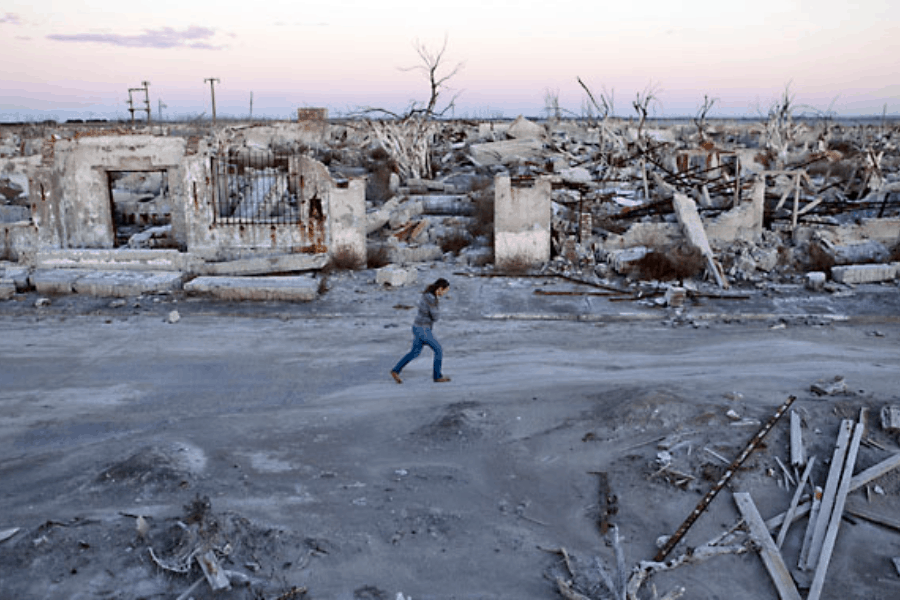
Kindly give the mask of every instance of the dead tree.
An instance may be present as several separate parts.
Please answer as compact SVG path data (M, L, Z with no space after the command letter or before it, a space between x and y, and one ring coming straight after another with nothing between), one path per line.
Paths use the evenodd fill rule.
M421 113L427 118L440 117L455 106L455 102L461 92L454 95L446 106L439 110L437 109L439 99L443 91L449 88L446 83L461 71L464 65L461 61L444 74L439 73L444 70L444 56L447 46L447 37L445 36L440 50L434 51L418 40L413 44L423 64L400 69L404 71L420 71L425 74L429 82L430 90L430 98L424 107L419 103L413 102L407 114Z
M448 42L445 35L442 47L435 52L418 40L413 44L423 64L399 69L406 71L417 70L423 72L429 80L430 94L427 104L413 100L404 114L400 114L381 108L370 107L357 111L356 115L368 115L377 114L388 118L376 120L366 118L365 127L391 157L394 161L401 176L405 178L428 178L432 177L431 146L434 130L433 119L441 116L454 107L455 101L461 92L454 95L447 105L438 110L438 105L442 92L448 89L447 82L463 68L463 63L457 63L449 72L445 71L444 57Z
M639 116L638 131L638 139L641 140L643 126L649 113L650 106L654 103L658 103L657 95L658 91L655 85L649 84L642 92L637 92L635 98L632 102L632 106Z
M704 94L703 104L702 104L693 120L695 125L697 126L701 142L705 141L705 131L707 123L706 122L708 114L710 113L718 98L710 98L708 94Z

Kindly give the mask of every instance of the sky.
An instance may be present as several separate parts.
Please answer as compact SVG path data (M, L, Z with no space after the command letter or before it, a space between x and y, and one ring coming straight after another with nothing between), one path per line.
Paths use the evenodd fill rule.
M714 101L709 117L761 116L788 92L799 114L900 116L900 3L895 0L672 0L608 1L457 0L443 3L407 0L280 0L228 2L161 0L143 3L118 0L4 0L0 8L0 121L83 118L128 118L129 89L148 85L152 118L210 118L212 110L210 78L214 78L217 117L244 117L251 116L287 120L299 107L327 107L330 116L347 115L369 107L401 112L430 98L430 87L419 50L440 55L437 78L449 75L438 101L439 110L455 103L444 115L460 118L546 117L548 103L573 116L583 116L588 98L579 80L598 98L610 99L616 116L634 116L633 100L651 95L650 116L671 117L696 115L706 97ZM131 93L137 108L145 107L143 91Z

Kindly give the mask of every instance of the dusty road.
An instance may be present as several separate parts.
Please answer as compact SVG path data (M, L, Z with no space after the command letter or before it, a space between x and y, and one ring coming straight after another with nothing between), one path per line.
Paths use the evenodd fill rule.
M307 598L464 599L552 599L560 596L547 575L560 565L559 547L581 560L615 561L598 528L598 472L607 472L628 566L655 555L657 537L673 532L704 494L721 463L703 448L732 459L786 396L797 395L810 453L829 458L841 418L856 418L860 408L900 402L900 326L893 322L772 327L764 322L673 327L656 321L612 323L470 319L452 314L435 329L445 348L449 385L430 382L430 350L406 369L404 385L394 384L387 371L408 348L410 311L373 317L293 318L289 307L270 315L186 314L175 324L156 313L0 315L0 531L18 527L18 533L0 544L0 598L175 598L201 577L196 565L188 574L177 573L197 548L214 549L223 568L242 573L249 583L213 595L205 581L193 591L193 598L289 598L291 588L307 588ZM841 528L824 598L897 598L900 586L889 557L900 556L898 534L859 520ZM788 458L787 420L781 422L686 537L687 546L706 542L738 519L730 491L750 491L765 518L786 509L791 498L773 457ZM661 595L680 584L689 598L761 599L777 597L758 555L752 552L677 569L650 579ZM672 450L673 466L694 478L682 483L658 476L656 441L675 432L688 442ZM883 447L863 446L857 463L863 469L898 451L898 442L874 426L869 436ZM810 392L810 383L844 374L849 388L844 395L819 397ZM897 512L900 477L885 476L879 498ZM784 556L796 556L805 524L801 519L785 543ZM736 425L724 414L731 408L750 424ZM138 515L148 523L146 534L137 532ZM821 486L827 472L824 466L813 474Z

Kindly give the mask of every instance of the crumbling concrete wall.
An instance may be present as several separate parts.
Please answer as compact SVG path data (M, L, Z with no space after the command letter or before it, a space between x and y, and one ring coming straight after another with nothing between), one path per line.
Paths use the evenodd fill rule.
M763 227L765 188L765 181L760 178L755 181L749 198L744 198L740 205L724 213L714 220L705 225L707 237L712 241L726 243L738 240L753 242L758 241L762 235Z
M171 235L178 249L202 260L213 261L232 260L264 255L303 253L324 255L333 249L333 238L365 263L365 179L351 180L345 188L339 189L323 164L297 151L290 156L290 176L298 183L297 200L301 212L299 221L278 222L250 217L238 219L216 218L211 157L218 151L228 153L229 147L218 146L221 141L100 132L67 140L48 140L31 177L30 211L34 218L29 230L3 228L0 249L15 260L26 250L110 249L116 247L114 206L110 173L120 171L165 171L171 208ZM283 143L295 148L306 140L309 129L291 123L253 129L253 143L269 149L275 143ZM242 143L248 141L242 133Z
M355 178L349 180L346 186L332 186L331 192L330 211L331 229L332 235L331 248L332 254L340 253L360 266L365 266L367 253L366 244L367 218L365 200L365 192L366 182L365 178Z
M41 165L35 172L32 184L32 212L40 246L48 248L111 248L116 244L109 178L110 171L166 171L172 199L185 196L180 184L184 180L182 163L185 156L186 144L185 139L145 135L102 135L78 137L72 140L48 141ZM172 235L179 242L185 241L184 213L180 202L172 202Z
M514 187L509 175L496 175L494 182L495 188L494 211L494 241L495 263L500 268L522 264L535 266L545 263L550 259L551 187L550 179L544 176L532 181L530 186L518 184Z

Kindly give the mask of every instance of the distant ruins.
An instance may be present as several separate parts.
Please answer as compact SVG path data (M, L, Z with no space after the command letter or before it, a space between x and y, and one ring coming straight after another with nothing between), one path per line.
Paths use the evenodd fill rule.
M283 274L314 271L330 265L340 268L379 267L442 260L507 272L549 268L600 278L617 275L658 280L704 279L724 288L735 283L801 277L812 287L893 280L900 264L900 128L897 124L853 125L828 120L643 124L613 118L535 122L520 117L511 122L327 120L324 109L299 111L297 121L218 125L164 124L129 129L119 124L0 124L0 259L40 280L43 272L68 269L178 273L168 285L180 286L196 277ZM64 293L70 285L46 288Z

